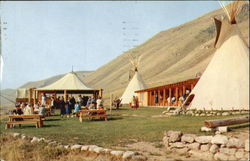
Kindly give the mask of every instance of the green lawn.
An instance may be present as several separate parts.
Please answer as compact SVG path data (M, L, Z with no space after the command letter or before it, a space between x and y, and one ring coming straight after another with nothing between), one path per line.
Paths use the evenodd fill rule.
M122 107L121 110L112 110L112 117L109 117L109 121L95 120L90 120L86 119L81 124L77 118L61 118L60 116L46 117L45 126L41 128L36 129L33 125L24 125L20 128L16 127L13 129L4 130L4 120L0 125L0 130L4 132L18 132L26 134L31 136L35 136L47 138L55 140L64 143L94 144L107 147L114 145L123 145L130 142L133 138L139 141L144 141L155 142L160 141L163 137L163 132L166 130L179 130L188 133L203 134L199 131L205 119L211 119L222 118L221 116L211 117L203 117L181 116L176 116L160 118L154 118L150 116L155 115L159 115L166 109L158 108L151 108L145 107L137 110L133 110L129 108ZM234 130L238 130L237 128Z

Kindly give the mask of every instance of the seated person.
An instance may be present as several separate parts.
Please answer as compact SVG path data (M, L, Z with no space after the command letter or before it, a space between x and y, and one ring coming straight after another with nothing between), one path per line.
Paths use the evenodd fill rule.
M46 113L45 105L43 105L39 107L39 111L38 114L44 117L45 117Z
M94 101L91 105L90 103L89 110L95 110L96 108L96 103ZM98 113L95 112L89 112L89 115L94 115Z
M16 105L16 109L12 111L14 112L12 112L13 114L14 115L22 115L23 113L23 112L19 105ZM15 118L14 120L18 121L22 121L24 119L22 118Z
M13 110L13 114L16 115L22 115L23 113L22 108L21 110L20 106L17 105L15 110Z
M30 104L26 106L23 110L24 115L32 115L33 113L33 109L31 105L32 104Z
M103 106L100 106L96 109L99 110L104 110ZM98 114L105 114L105 112L98 112Z
M89 107L88 108L89 110L94 109L96 109L96 103L91 103Z

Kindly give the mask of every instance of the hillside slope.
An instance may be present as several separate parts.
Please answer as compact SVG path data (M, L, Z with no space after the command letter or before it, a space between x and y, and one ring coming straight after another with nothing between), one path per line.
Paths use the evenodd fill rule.
M205 69L212 57L215 51L213 47L214 39L216 34L213 20L212 18L216 16L217 17L224 15L224 11L220 9L204 15L196 19L182 25L160 32L139 46L124 53L100 68L93 72L77 72L78 76L87 84L91 87L96 88L104 88L104 98L108 99L111 92L115 96L121 96L129 82L128 77L129 71L132 67L127 57L128 53L132 53L142 57L139 68L139 71L141 75L148 87L151 87L189 79L195 77L197 73L202 73ZM249 4L245 2L237 18L238 25L246 41L249 42ZM41 81L29 82L20 87L24 88L41 87L52 83L61 78L64 75L59 75ZM1 91L1 94L8 93L8 89L4 91ZM11 96L11 98L15 98L15 96Z
M185 24L181 25L159 33L141 45L124 53L105 65L101 67L84 79L84 81L96 88L104 88L104 97L108 98L111 93L117 96L121 96L126 87L129 82L128 77L128 72L131 68L130 62L126 59L126 55L129 53L137 54L138 56L142 55L142 59L139 67L139 71L146 84L150 87L188 79L195 77L198 72L202 73L205 69L212 57L215 50L213 47L214 39L216 33L213 20L212 18L216 16L217 18L225 14L221 9L209 13ZM238 18L239 27L244 37L248 42L249 38L249 4L247 3L243 5Z

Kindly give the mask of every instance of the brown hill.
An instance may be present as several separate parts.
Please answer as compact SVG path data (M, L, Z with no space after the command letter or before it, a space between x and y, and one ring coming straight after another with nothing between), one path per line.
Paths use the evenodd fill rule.
M129 62L126 58L126 54L131 53L143 56L140 63L139 70L145 82L149 87L166 84L196 77L196 73L203 72L211 59L215 50L213 47L214 40L216 32L212 18L224 15L224 13L221 9L209 13L185 24L181 25L159 33L141 45L124 53L105 65L101 67L84 79L88 83L94 87L99 88L104 88L104 97L108 98L111 93L117 96L121 96L128 83L128 71L132 68ZM237 18L241 32L246 40L249 40L249 4L245 2Z
M215 32L214 24L212 18L224 15L223 9L219 9L204 15L196 19L184 24L159 33L139 46L124 53L105 65L93 72L85 74L78 72L78 76L89 85L94 88L104 88L104 98L108 99L111 93L117 96L121 96L126 87L129 82L128 77L131 66L126 56L130 53L138 55L143 55L139 67L139 71L148 87L166 84L192 78L194 78L197 73L202 73L205 69L212 57L215 51L213 47ZM245 2L237 18L241 32L242 32L245 39L249 42L249 4ZM23 88L40 87L50 84L62 77L64 75L58 75L41 81L29 82L22 86Z

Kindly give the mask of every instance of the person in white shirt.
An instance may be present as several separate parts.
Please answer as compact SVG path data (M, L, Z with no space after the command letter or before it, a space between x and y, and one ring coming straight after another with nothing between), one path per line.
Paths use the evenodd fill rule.
M33 113L33 109L31 105L32 104L30 104L26 106L23 110L24 115L32 115Z
M42 105L46 105L46 98L45 94L43 94L41 103Z
M97 107L97 108L102 107L103 107L103 102L101 97L98 97L97 101L96 99Z

